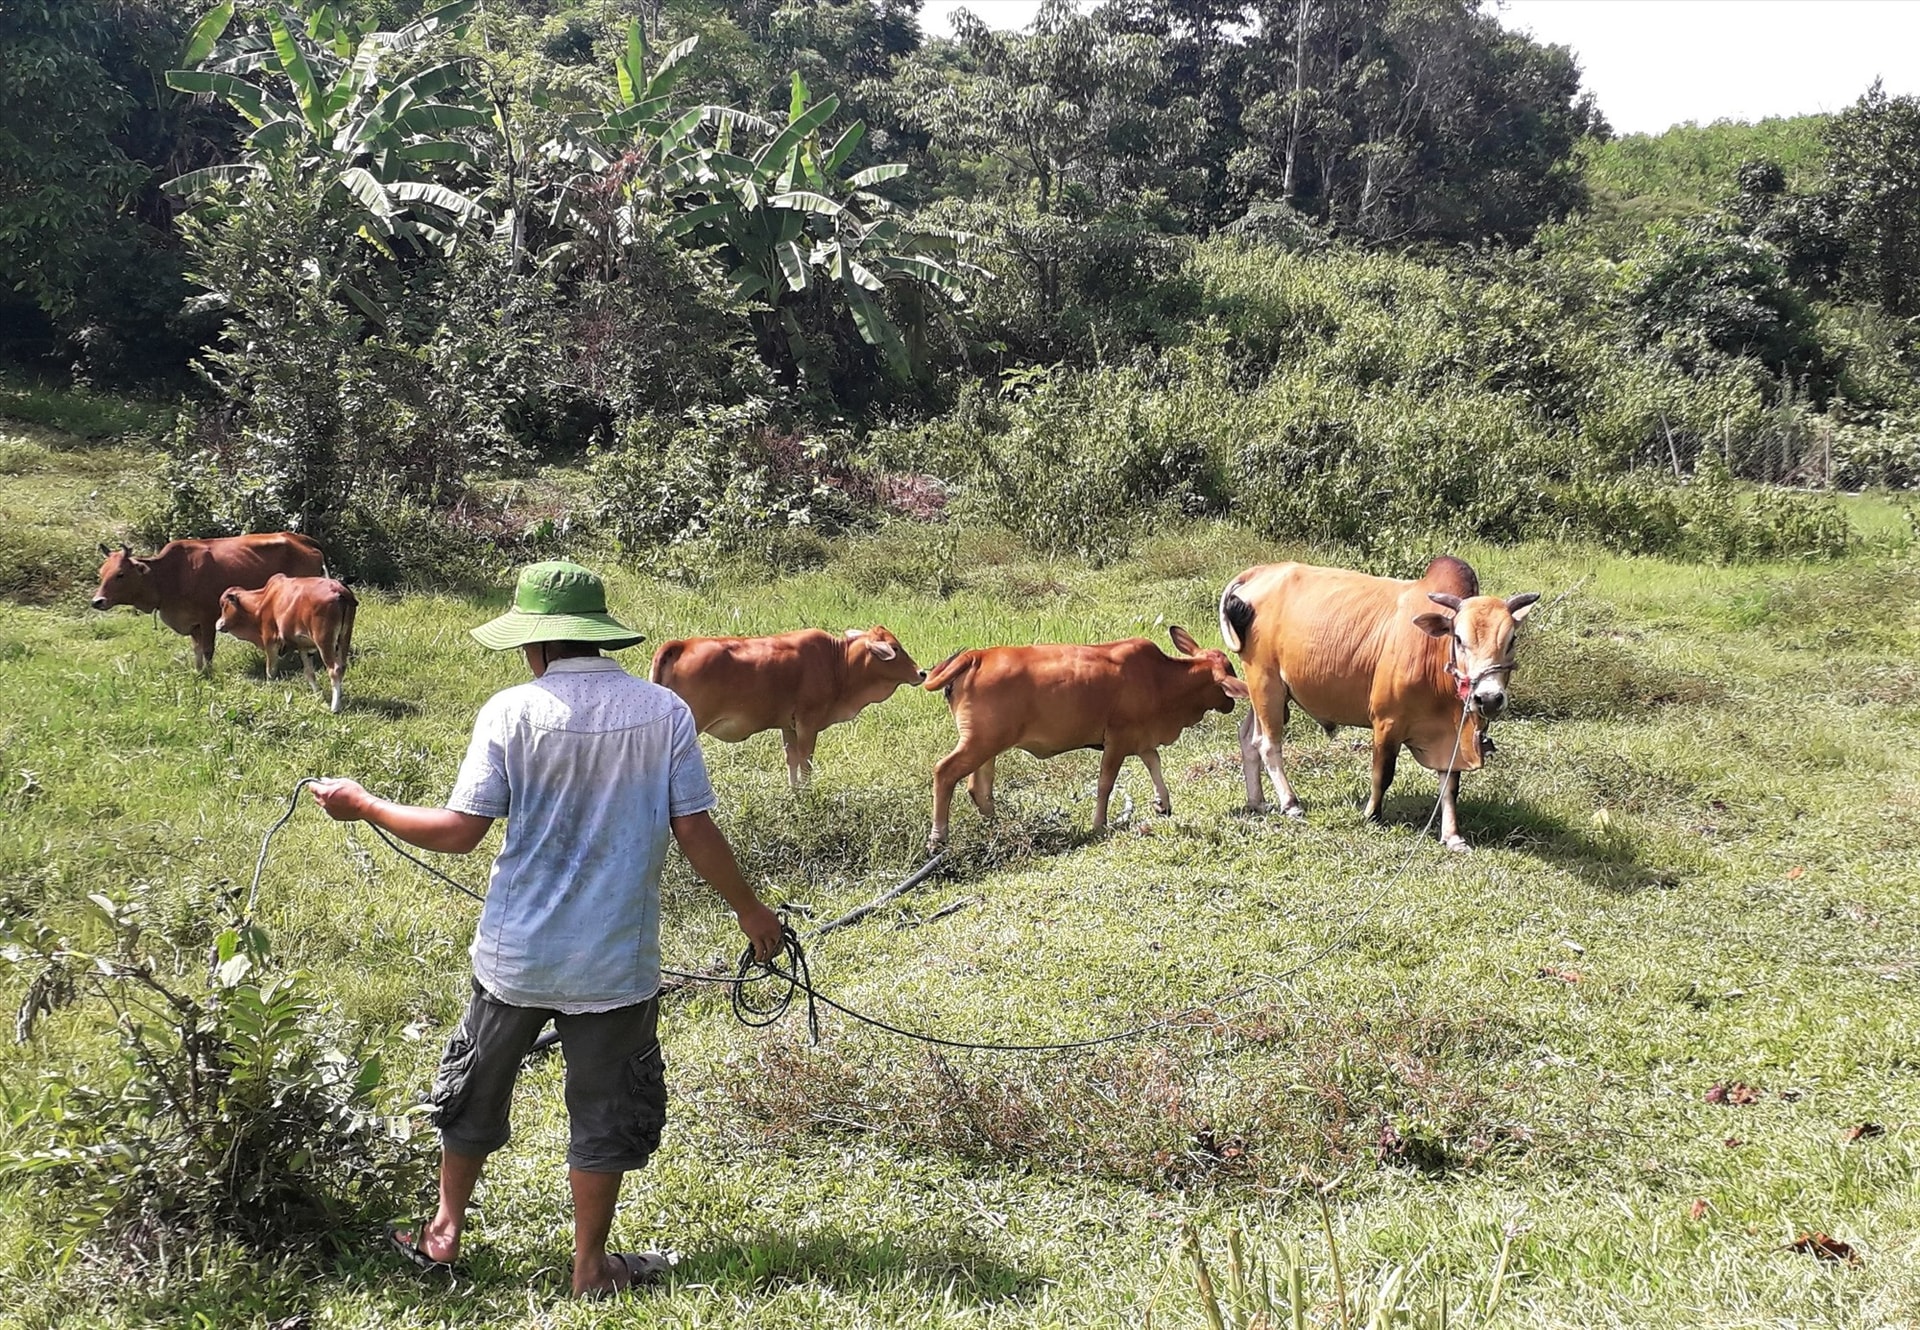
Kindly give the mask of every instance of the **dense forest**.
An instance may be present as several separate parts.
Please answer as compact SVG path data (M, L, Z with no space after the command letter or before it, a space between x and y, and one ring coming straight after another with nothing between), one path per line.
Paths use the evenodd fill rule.
M1906 487L1920 480L1920 103L1872 88L1840 115L1613 138L1568 49L1535 43L1469 0L1051 0L1023 32L995 31L963 12L951 40L926 37L913 0L360 0L289 7L233 0L206 11L159 0L24 0L0 14L0 270L11 372L181 400L150 537L292 526L319 534L356 577L430 582L592 534L630 551L671 550L679 567L732 557L803 566L834 536L885 515L978 515L1049 549L1111 559L1162 513L1230 514L1267 534L1339 543L1370 564L1398 567L1440 533L1500 540L1555 533L1715 560L1834 553L1853 538L1835 508L1806 492L1745 499L1742 483ZM570 501L532 523L492 502L486 482L560 462L585 476Z

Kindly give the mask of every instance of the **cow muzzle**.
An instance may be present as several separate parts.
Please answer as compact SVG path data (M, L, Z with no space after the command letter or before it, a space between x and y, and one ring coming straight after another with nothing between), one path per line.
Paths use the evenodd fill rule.
M110 607L104 596L95 596L91 601L92 609L104 611Z
M1482 715L1490 719L1499 715L1504 708L1507 700L1505 688L1497 684L1476 687L1472 695L1473 708Z

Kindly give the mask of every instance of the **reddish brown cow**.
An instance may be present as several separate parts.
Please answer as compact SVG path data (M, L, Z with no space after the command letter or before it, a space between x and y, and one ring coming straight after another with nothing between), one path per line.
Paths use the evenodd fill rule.
M1181 657L1169 657L1144 637L1096 645L1040 645L963 651L934 668L923 687L945 691L959 734L959 745L936 767L931 848L946 842L953 785L966 776L970 796L983 815L992 815L994 768L997 755L1014 747L1045 759L1076 748L1102 751L1093 828L1106 827L1111 791L1125 758L1138 755L1153 782L1160 813L1172 811L1157 752L1210 712L1228 713L1247 692L1222 651L1200 649L1184 628L1173 626L1169 634Z
M338 714L343 703L342 685L358 603L353 591L337 580L321 577L292 578L277 573L259 590L231 587L220 597L216 628L264 650L267 677L272 678L280 652L287 649L299 650L309 686L318 689L310 653L318 653L332 683L331 711Z
M221 594L230 587L258 589L277 573L298 577L320 576L324 571L324 557L318 545L302 534L279 532L210 539L183 539L168 542L158 553L142 559L123 544L117 551L101 544L106 559L100 570L100 583L91 603L99 611L126 604L144 613L154 611L168 628L193 640L195 668L210 669Z
M1254 567L1235 577L1222 594L1222 639L1242 657L1253 706L1240 731L1248 808L1263 809L1262 759L1286 814L1300 817L1303 811L1281 765L1281 739L1293 703L1331 732L1340 725L1371 727L1374 737L1372 788L1364 815L1377 820L1402 746L1422 765L1441 774L1441 839L1451 850L1468 848L1456 825L1460 772L1478 769L1492 746L1485 727L1503 709L1514 662L1515 629L1539 598L1534 592L1503 599L1480 595L1476 573L1463 561L1445 556L1433 560L1419 580L1390 579L1293 563Z
M815 628L766 637L691 638L664 642L654 654L651 681L672 690L688 703L699 732L736 743L767 729L781 730L791 785L797 788L811 772L816 738L824 728L855 718L865 707L888 698L897 687L926 677L897 640L883 625L866 630L848 630L841 638Z

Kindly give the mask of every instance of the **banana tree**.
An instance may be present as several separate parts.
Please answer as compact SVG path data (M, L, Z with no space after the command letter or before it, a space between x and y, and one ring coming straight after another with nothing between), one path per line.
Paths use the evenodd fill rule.
M672 206L663 188L670 176L666 167L692 149L691 136L699 125L724 118L751 119L724 107L676 107L669 95L688 67L687 60L699 43L696 34L665 50L649 72L650 50L638 20L628 26L625 43L613 58L615 95L603 109L568 116L539 152L554 170L542 198L550 233L562 238L541 255L541 264L562 266L594 256L609 278L635 241L651 231L651 220L663 214Z
M167 191L188 196L204 194L218 184L265 176L267 157L290 153L301 172L332 180L329 197L346 209L359 235L390 260L404 250L428 245L449 252L463 232L486 218L484 205L452 184L465 172L482 175L488 166L485 138L465 132L490 124L492 114L473 97L464 61L447 61L394 80L382 69L417 54L438 36L460 33L479 0L451 0L396 31L363 32L334 3L313 4L299 17L284 8L267 13L260 28L223 41L234 16L234 0L225 0L195 26L178 68L165 75L170 87L223 100L252 126L241 161L187 173L167 183Z
M957 306L966 300L964 279L991 276L959 258L960 233L914 224L872 187L907 173L905 164L884 164L848 171L849 162L864 134L864 122L855 121L827 147L820 134L839 106L833 95L811 106L808 85L794 73L787 120L751 155L732 150L733 121L720 121L713 144L677 156L664 165L665 187L680 194L683 207L662 229L698 247L717 249L732 266L729 276L740 297L763 303L763 344L780 338L801 375L819 381L817 359L801 310L819 302L847 314L861 339L878 350L895 376L906 379L913 371L906 340L883 304L883 294L892 284L909 284Z
M762 118L724 105L679 105L669 96L688 68L699 41L697 33L653 57L639 20L630 22L624 45L614 54L614 95L602 110L568 116L540 152L556 170L544 197L549 231L563 238L542 255L543 264L570 264L594 256L608 278L636 242L658 234L659 223L674 211L676 193L686 188L697 172L690 164L702 151L696 134L716 127L723 136L739 131L773 135L775 127Z

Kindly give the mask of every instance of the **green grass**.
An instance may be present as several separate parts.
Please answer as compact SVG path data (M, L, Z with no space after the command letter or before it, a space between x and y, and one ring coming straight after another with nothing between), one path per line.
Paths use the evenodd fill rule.
M1497 763L1465 781L1466 858L1419 837L1434 783L1407 763L1382 829L1358 819L1367 761L1358 735L1296 728L1288 746L1307 821L1244 816L1231 717L1212 717L1165 754L1176 813L1153 818L1144 772L1127 767L1133 823L1089 837L1093 755L1003 759L998 824L956 801L952 862L902 905L813 949L822 987L880 1016L963 1039L1089 1037L1198 1004L1340 938L1384 881L1392 886L1329 959L1174 1032L1088 1054L938 1056L827 1015L824 1045L809 1049L797 1019L766 1033L737 1027L717 994L673 998L666 1018L673 1115L656 1164L630 1181L615 1239L687 1253L671 1287L628 1303L578 1307L561 1299L568 1246L558 1065L532 1069L516 1104L516 1138L487 1173L460 1283L424 1283L357 1232L314 1271L243 1252L190 1250L131 1280L98 1251L57 1270L25 1198L0 1208L0 1324L430 1325L1014 1326L1205 1323L1181 1226L1194 1224L1221 1279L1227 1230L1271 1269L1298 1243L1315 1324L1332 1324L1330 1250L1309 1185L1327 1181L1343 1277L1356 1290L1416 1260L1415 1300L1487 1298L1504 1234L1513 1234L1495 1326L1909 1326L1920 1299L1919 1119L1920 847L1920 565L1885 553L1811 567L1709 568L1545 544L1465 551L1494 592L1579 590L1528 633ZM335 718L298 680L264 681L256 652L223 640L209 681L191 674L187 642L135 614L89 612L78 593L0 595L0 911L75 926L86 894L151 883L163 931L192 967L299 775L344 772L402 800L444 795L478 703L521 672L465 636L500 600L364 593L345 713ZM687 587L617 569L613 608L659 641L675 634L888 624L924 665L971 644L1164 635L1172 621L1211 641L1217 588L1250 561L1292 556L1231 527L1195 527L1145 541L1130 560L1099 572L1044 558L990 533L886 529L805 575ZM262 920L286 963L305 967L382 1048L402 1097L421 1093L465 992L472 908L359 834L304 810L283 833L262 890ZM775 736L708 748L726 829L766 895L828 916L864 901L920 862L932 765L953 741L942 700L915 691L826 733L814 787L790 797ZM7 436L6 510L80 563L142 483L58 438ZM666 886L668 962L691 968L738 952L720 902L676 865ZM0 1056L8 1087L93 1048L70 1019ZM1784 1249L1800 1230L1828 1231L1863 1256L1843 1267ZM1710 1087L1739 1080L1764 1092L1749 1106L1707 1104ZM1870 1120L1887 1134L1848 1145L1842 1133ZM485 854L449 866L477 885Z

